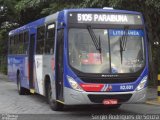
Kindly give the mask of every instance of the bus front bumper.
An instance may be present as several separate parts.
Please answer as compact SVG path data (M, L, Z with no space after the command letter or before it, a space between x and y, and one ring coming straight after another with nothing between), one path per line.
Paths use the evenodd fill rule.
M131 103L144 103L146 100L146 92L147 88L145 88L139 91L123 92L81 92L65 87L64 90L64 104L67 105L78 105L95 104L103 104L103 100L106 99L116 99L118 100L118 104Z

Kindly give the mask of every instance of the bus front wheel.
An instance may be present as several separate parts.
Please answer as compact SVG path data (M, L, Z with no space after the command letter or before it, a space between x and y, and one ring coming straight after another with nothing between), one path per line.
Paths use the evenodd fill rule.
M47 88L46 86L47 90L47 101L49 104L52 110L57 111L62 111L64 106L64 105L58 102L52 98L52 93L51 84L49 83L47 83Z

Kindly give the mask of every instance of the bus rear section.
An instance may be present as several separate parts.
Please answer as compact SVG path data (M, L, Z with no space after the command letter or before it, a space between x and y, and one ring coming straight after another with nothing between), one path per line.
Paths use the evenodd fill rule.
M146 97L146 93L148 74L148 65L147 46L146 35L142 15L137 12L123 11L115 10L85 9L83 10L68 10L64 16L66 15L67 19L65 25L64 32L67 36L64 39L64 62L63 71L64 69L63 78L64 83L63 92L63 99L59 102L69 105L92 104L103 104L107 105L118 106L124 103L141 103L145 102Z

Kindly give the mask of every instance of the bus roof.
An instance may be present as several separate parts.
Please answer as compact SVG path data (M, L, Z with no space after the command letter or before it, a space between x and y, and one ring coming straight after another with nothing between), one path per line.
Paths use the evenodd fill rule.
M24 31L32 27L35 27L40 26L46 23L50 23L52 21L57 19L59 12L58 12L53 14L52 14L43 18L37 20L29 23L23 26L13 30L9 32L9 35L12 35L17 33L21 31ZM69 12L106 12L119 13L134 14L138 14L142 15L141 14L140 12L133 11L123 10L111 9L95 8L80 8L78 9L65 9L61 11L60 12L68 13Z
M107 12L118 13L122 13L135 14L142 14L140 12L134 11L122 10L114 9L110 9L96 8L82 8L78 9L66 9L63 11L72 12L72 11L79 12L85 12L83 11L88 12Z
M10 35L15 34L21 31L25 31L30 28L33 27L41 26L42 25L46 23L49 23L56 19L58 15L58 11L57 13L52 14L45 17L37 20L29 23L16 29L10 31L9 34Z

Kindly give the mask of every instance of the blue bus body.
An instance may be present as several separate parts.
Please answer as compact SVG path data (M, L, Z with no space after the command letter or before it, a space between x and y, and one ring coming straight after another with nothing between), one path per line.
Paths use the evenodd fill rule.
M28 45L26 49L22 54L12 53L8 55L8 78L16 82L19 75L21 87L42 95L47 96L47 88L50 83L52 91L51 99L57 103L68 105L93 104L113 104L131 103L138 103L145 102L148 76L148 58L147 41L145 28L142 14L138 12L119 10L95 9L67 9L30 23L14 30L9 33L10 38L9 47L10 50L12 41L11 37L16 38L14 36L28 32ZM77 44L74 38L72 41L68 40L72 38L73 35L78 41L82 40L81 36L86 37L86 41L90 38L90 41L98 39L105 43L107 40L106 54L109 65L109 71L103 72L97 70L102 67L100 65L102 61L105 62L105 57L101 56L105 47L103 47L100 53L94 47L92 51L87 53L83 51L78 58L80 61L80 65L75 63L73 58L72 62L70 56L70 47L73 43ZM54 27L54 36L52 45L54 50L52 54L38 53L36 51L39 44L37 41L39 32L37 32L42 25L46 29L50 27ZM129 42L139 49L143 58L136 57L132 59L135 55L134 48L130 49ZM76 44L73 49L82 50ZM79 43L79 45L84 44L89 44L89 41L87 42ZM93 37L95 32L95 35L100 34L97 38ZM127 60L123 59L125 55L129 58ZM78 37L78 32L83 35L79 36ZM118 53L116 50L116 45L117 43ZM137 43L134 43L134 39L136 39ZM18 44L14 49L18 49ZM99 57L103 57L101 62ZM117 16L120 14L126 16ZM126 51L129 50L129 56ZM47 36L46 30L44 35ZM48 38L44 37L44 41ZM125 45L121 47L121 43ZM118 61L113 62L114 59ZM132 18L134 22L132 24ZM22 40L24 41L24 36ZM107 16L109 12L109 16ZM31 48L31 44L33 44ZM120 41L120 48L119 46Z

